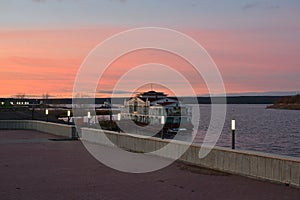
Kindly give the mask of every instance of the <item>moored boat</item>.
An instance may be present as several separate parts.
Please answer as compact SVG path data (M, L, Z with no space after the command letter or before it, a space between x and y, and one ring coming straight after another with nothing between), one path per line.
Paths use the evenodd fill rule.
M121 120L130 120L134 121L137 125L144 126L152 125L152 127L159 126L163 125L160 131L164 133L175 134L180 131L183 132L192 133L193 126L192 121L191 107L187 105L183 105L176 97L168 97L164 92L157 92L152 90L147 92L141 93L129 99L124 101L124 104L121 108Z

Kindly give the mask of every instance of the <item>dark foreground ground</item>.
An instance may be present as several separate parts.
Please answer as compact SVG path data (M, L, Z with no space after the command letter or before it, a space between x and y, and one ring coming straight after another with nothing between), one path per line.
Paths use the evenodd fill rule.
M131 174L119 172L109 168L100 163L90 155L79 141L51 141L47 139L58 137L33 131L12 131L0 130L0 200L13 199L48 199L55 200L62 199L64 200L75 199L181 199L270 199L274 200L291 199L300 200L300 189L293 188L278 184L255 180L247 178L189 166L178 162L162 170L156 172L143 174Z

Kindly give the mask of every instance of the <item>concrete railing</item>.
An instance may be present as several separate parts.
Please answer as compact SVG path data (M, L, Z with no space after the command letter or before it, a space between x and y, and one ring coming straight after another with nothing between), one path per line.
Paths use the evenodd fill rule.
M250 151L234 150L218 147L214 147L206 157L200 160L198 155L201 148L208 148L196 145L186 146L189 144L182 142L172 140L172 147L166 153L161 155L167 158L172 158L180 152L183 148L187 148L187 151L181 156L179 160L187 162L196 165L231 173L252 177L274 181L300 187L300 158L294 158ZM107 137L112 142L119 147L125 149L135 152L152 152L161 148L169 143L169 140L162 140L158 138L148 138L130 134L119 133L108 131L103 132L95 129L82 128L80 132L81 139L88 142L97 143L104 145L112 145L108 142L104 142L104 137ZM4 120L0 122L0 129L25 130L35 130L57 135L71 138L77 135L76 130L74 126L37 121L26 120L22 121L18 120Z
M55 135L67 137L72 138L76 137L76 130L75 126L53 123L41 121L27 120L0 120L0 129L15 130L35 130L48 133Z
M251 151L233 150L226 148L214 147L206 157L200 160L198 155L201 148L208 148L195 145L191 145L187 150L180 158L179 160L187 162L196 165L231 173L262 179L266 179L272 181L291 185L299 187L300 185L300 159L291 157L280 156L271 154L255 152ZM170 142L167 140L162 140L158 138L148 138L121 133L121 134L115 132L105 131L105 134L101 131L94 129L82 128L82 140L94 143L98 143L104 145L112 145L108 142L104 142L103 137L107 137L113 143L120 148L127 149L134 152L151 152L157 150ZM173 158L177 153L188 145L186 143L178 141L172 141L172 146L171 150L162 156L169 158Z

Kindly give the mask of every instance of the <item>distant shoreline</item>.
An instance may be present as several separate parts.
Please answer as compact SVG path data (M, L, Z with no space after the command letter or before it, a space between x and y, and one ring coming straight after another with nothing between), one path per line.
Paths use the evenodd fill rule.
M300 110L300 104L273 104L275 105L268 106L267 109L275 109L290 110Z
M283 97L277 101L272 105L267 107L269 109L277 109L294 110L300 110L300 95L295 95L297 96L291 96Z
M277 101L283 97L284 96L227 96L226 98L227 104L273 104ZM49 104L54 104L52 105L59 104L65 105L67 104L71 105L72 103L72 98L50 98L46 100L48 105ZM14 102L23 101L27 101L31 104L37 104L41 101L46 101L42 99L34 99L26 98L22 99L10 98L0 98L0 101L5 101L9 102L14 101ZM210 97L197 97L198 103L199 104L211 104L211 101L212 102ZM194 104L195 102L195 97L179 97L177 98L182 99L185 104ZM129 99L125 97L119 98L112 98L112 99L113 104L122 104L124 103L124 99ZM109 98L97 98L94 100L95 104L104 104L104 102L106 102L110 100ZM219 103L223 103L224 101L223 97L211 97L215 100L213 101L215 104ZM89 98L83 98L83 102L85 100L90 103Z

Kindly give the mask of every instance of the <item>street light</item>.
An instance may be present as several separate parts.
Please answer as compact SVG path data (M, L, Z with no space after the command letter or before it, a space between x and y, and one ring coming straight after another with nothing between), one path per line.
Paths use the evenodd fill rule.
M49 110L47 108L45 111L46 119L47 123L48 121Z
M91 112L88 112L87 114L88 122L88 126L90 126Z
M161 116L161 125L163 125L162 128L161 139L164 139L164 128L165 120L165 116Z
M117 121L121 121L121 113L118 113L117 116ZM120 129L118 124L117 123L117 128L119 133L120 133Z
M235 119L234 118L231 122L232 137L232 149L235 149L235 137L236 123Z
M68 122L68 126L70 124L70 120L71 112L69 109L67 112Z

